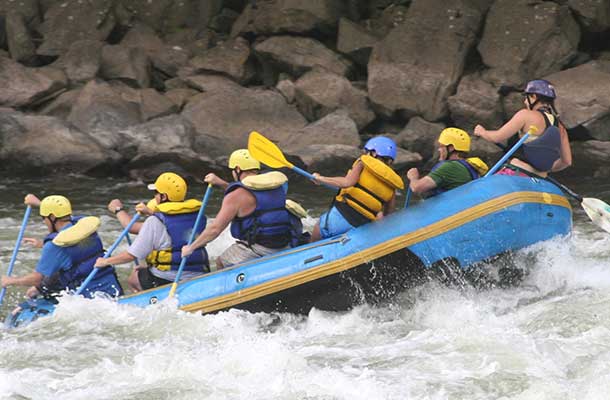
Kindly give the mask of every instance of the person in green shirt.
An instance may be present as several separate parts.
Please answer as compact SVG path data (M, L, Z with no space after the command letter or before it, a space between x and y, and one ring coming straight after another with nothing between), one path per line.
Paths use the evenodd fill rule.
M486 164L480 159L475 157L470 158L466 158L470 150L470 136L464 131L458 128L450 127L442 131L437 142L439 154L439 162L433 167L431 172L427 176L421 177L417 168L412 168L406 173L410 183L409 188L415 193L424 193L429 197L453 189L473 180L478 178L487 172L488 168Z

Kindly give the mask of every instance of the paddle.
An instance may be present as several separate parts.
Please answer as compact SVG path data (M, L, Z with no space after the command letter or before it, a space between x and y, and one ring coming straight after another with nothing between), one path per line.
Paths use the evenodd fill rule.
M248 145L248 149L254 158L266 165L272 168L281 168L286 167L303 176L311 180L315 179L313 175L289 162L277 145L272 142L261 134L255 131L252 131L249 136ZM322 183L323 186L336 191L338 188L328 184Z
M12 274L13 269L21 243L31 212L32 207L28 205L24 214L22 223L16 242L7 270L6 275L9 276ZM0 292L0 305L1 305L6 292L6 288L4 286Z
M525 141L529 138L530 134L535 134L539 130L535 126L531 125L529 129L517 143L497 162L487 173L484 177L487 177L492 175L499 170L502 166L519 148Z
M404 208L404 209L408 208L410 202L411 194L412 196L412 191L409 185L408 187L405 201Z
M128 233L131 228L140 217L140 214L136 213L132 219L112 245L104 254L103 258L108 258L112 253L119 245L123 239ZM94 267L87 277L82 283L75 293L76 295L80 295L90 282L93 280L99 269L99 268Z
M200 208L188 242L188 246L193 242L197 233L197 227L199 226L201 218L203 217L205 209L209 200L212 190L212 184L210 183L207 188ZM178 283L180 279L188 257L182 257L181 262L174 281L167 298L172 298L174 295L177 288Z

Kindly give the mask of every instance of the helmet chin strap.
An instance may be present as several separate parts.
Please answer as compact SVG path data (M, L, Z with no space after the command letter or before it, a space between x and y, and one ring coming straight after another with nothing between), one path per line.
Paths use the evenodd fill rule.
M526 94L526 99L528 106L529 110L533 110L533 107L540 101L537 99L532 103L530 100L529 94Z

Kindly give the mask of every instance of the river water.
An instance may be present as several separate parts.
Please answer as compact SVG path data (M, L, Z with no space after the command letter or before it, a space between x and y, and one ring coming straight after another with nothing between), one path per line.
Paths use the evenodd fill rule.
M324 312L314 309L306 317L287 314L253 314L236 310L203 316L178 311L170 303L144 309L133 308L102 300L62 299L54 316L13 331L0 331L0 398L19 399L472 399L610 399L610 235L593 226L575 203L573 235L543 243L516 254L515 263L529 272L518 287L499 289L450 288L434 282L405 292L391 304L376 307L364 305L347 312ZM104 211L107 201L117 196L130 205L149 196L141 182L68 176L60 180L0 181L0 271L6 270L24 211L23 194L32 192L42 196L55 193L70 195L75 212L102 216L101 236L108 247L121 231L117 222ZM318 216L331 197L321 189L295 187L295 197ZM591 181L572 185L582 194L610 201L610 184ZM13 273L19 275L33 270L40 251L23 247ZM24 292L11 288L0 312L3 316L21 299ZM38 216L33 212L26 234L41 238L45 233ZM213 256L232 242L226 233L208 249ZM216 192L207 215L215 215L220 195ZM203 195L202 184L191 192L194 198ZM119 269L120 278L126 279L129 266Z

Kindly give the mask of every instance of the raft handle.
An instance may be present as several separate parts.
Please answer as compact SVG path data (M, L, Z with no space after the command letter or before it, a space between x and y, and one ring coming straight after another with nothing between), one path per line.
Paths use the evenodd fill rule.
M315 256L305 260L304 262L305 264L313 262L319 260L323 259L323 255L318 255L316 256Z

